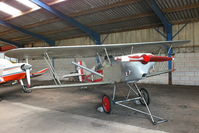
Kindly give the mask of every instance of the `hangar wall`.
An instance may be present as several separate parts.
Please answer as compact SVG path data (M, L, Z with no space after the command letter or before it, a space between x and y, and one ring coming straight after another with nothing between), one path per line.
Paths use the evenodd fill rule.
M177 69L173 74L173 84L180 85L199 85L199 22L193 22L195 23L190 23L173 39L176 40L191 40L191 42L190 43L180 47L174 50L177 52L175 62L175 68ZM102 36L102 40L105 39L104 42L105 44L114 43L122 43L152 41L160 41L167 40L159 34L154 28L149 28L151 29L143 29L130 31L116 32L118 33L103 34ZM94 42L88 37L79 37L81 38L77 38L62 40L57 41L56 44L60 46L61 45L79 45L94 44ZM158 76L149 78L141 82L148 83L154 83L167 84L168 82L168 74ZM173 34L177 33L178 31L184 24L173 25ZM33 45L36 46L46 46L46 44L44 43L37 43ZM54 63L56 64L60 64L58 60ZM161 32L164 29L160 27ZM70 71L71 68L66 69ZM59 72L57 73L61 73L63 72ZM59 61L62 62L63 64L63 61ZM60 68L61 70L61 67L57 67Z

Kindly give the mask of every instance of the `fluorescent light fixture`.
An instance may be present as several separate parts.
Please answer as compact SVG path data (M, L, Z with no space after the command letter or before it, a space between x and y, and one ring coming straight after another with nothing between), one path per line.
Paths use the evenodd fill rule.
M28 0L15 0L18 2L30 8L36 10L41 8L32 2Z
M4 13L14 16L12 17L20 15L23 13L21 11L3 2L0 2L0 11L4 12Z

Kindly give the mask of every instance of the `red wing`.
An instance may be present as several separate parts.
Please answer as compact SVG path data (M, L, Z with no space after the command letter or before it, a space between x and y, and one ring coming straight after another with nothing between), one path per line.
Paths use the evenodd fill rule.
M16 49L17 47L13 45L3 45L5 46L0 46L0 52L5 52L12 49Z
M31 77L37 77L42 75L48 71L50 69L46 68L42 70L34 73L31 73Z

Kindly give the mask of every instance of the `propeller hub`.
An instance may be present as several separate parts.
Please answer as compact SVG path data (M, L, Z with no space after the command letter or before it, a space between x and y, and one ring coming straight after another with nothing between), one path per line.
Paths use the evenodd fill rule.
M32 69L32 65L28 64L23 64L22 66L21 64L21 69L24 71L28 70L27 69L31 70Z

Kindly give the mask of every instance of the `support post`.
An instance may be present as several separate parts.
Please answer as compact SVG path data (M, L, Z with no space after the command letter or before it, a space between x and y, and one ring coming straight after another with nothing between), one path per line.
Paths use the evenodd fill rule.
M71 17L67 15L66 15L58 10L41 1L42 0L32 0L30 1L37 5L49 12L53 14L63 20L70 23L71 24L76 27L77 27L84 32L90 36L90 38L94 40L97 45L100 45L101 43L101 39L100 34L90 28L85 25L84 25L78 21Z
M171 29L171 32L167 32L167 41L172 41L173 38L172 31ZM172 72L169 72L168 75L168 84L171 85L172 85ZM173 67L172 62L173 64L172 60L170 61L168 61L168 69L171 70L172 70L172 65ZM168 52L168 57L172 57L173 51L172 47ZM172 25L171 28L172 29Z
M32 32L17 26L7 22L3 20L0 20L0 24L4 25L10 28L14 29L23 33L29 35L38 39L41 40L45 41L47 43L52 46L55 46L55 41L53 40L51 40L42 35L38 34Z
M169 20L159 6L156 2L155 0L145 0L150 6L156 15L160 20L161 22L164 26L165 30L167 34L167 41L172 41L173 37L172 32L172 25ZM172 74L170 71L168 78L168 84L171 85L172 83ZM172 68L172 61L169 61L168 64L168 69L171 70ZM168 55L170 58L172 55L173 51L172 49L167 52L169 52Z

